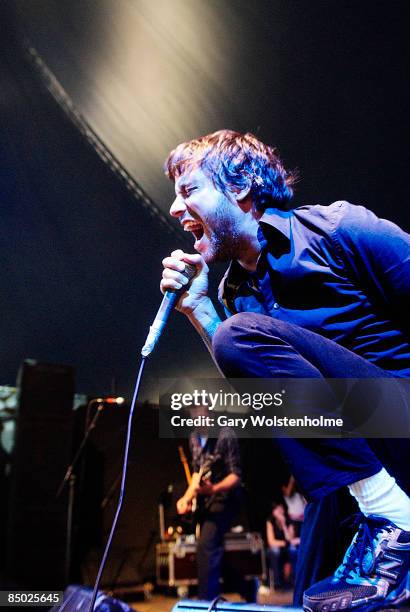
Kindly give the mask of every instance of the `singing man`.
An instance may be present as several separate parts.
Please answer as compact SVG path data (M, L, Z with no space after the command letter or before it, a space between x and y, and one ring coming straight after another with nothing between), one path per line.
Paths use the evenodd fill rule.
M311 205L290 209L295 175L286 170L276 150L251 135L223 130L179 145L166 160L166 173L175 185L176 196L169 213L193 236L196 255L177 250L165 259L161 291L178 290L188 283L182 272L186 262L196 266L197 273L180 297L177 307L198 330L222 373L227 377L298 378L409 378L410 372L409 312L410 308L410 237L397 226L364 208L341 200L327 206ZM372 609L382 603L398 605L410 598L410 498L364 439L280 439L278 443L305 497L315 506L342 487L347 487L356 500L362 513L361 524L336 573L307 587L303 596L305 610ZM228 318L222 322L208 294L208 263L230 262L218 293ZM303 534L300 554L308 561L320 546L320 526L313 524L315 513L307 510L304 530L319 534L309 551L303 549Z

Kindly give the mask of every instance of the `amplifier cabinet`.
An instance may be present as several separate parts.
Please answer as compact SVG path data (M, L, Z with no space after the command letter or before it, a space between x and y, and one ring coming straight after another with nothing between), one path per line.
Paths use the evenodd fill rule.
M196 543L189 543L179 538L177 541L157 544L156 549L156 570L157 584L161 586L177 587L197 584L196 545Z
M182 537L175 541L156 544L156 576L158 585L173 587L195 585L197 584L196 542L192 542L189 538ZM233 536L229 533L224 540L224 549L223 568L233 570L244 579L260 578L258 579L266 579L266 566L264 546L263 540L259 533L253 532Z

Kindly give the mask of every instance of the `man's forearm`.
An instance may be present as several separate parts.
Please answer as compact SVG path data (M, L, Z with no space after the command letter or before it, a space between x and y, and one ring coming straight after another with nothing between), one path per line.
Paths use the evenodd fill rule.
M226 492L231 490L237 487L240 483L240 477L236 474L230 473L222 480L220 482L213 485L214 493L222 492Z
M198 305L188 316L188 318L202 338L211 354L212 354L212 339L217 329L221 323L221 320L210 298L206 297Z
M189 501L191 501L196 495L196 490L200 483L200 477L199 473L195 472L192 475L191 483L185 492L183 496L183 497Z

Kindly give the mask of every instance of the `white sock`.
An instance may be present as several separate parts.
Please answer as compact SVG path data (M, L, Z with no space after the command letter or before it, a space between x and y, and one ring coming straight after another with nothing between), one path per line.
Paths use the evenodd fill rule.
M350 493L357 501L360 509L365 516L372 515L377 515L386 518L402 529L410 532L410 499L403 490L399 487L394 478L389 475L384 467L380 472L370 477L358 481L348 486Z

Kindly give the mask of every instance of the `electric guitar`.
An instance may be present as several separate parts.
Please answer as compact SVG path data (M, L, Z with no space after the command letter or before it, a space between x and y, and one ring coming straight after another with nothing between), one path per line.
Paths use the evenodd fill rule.
M210 496L202 503L198 507L198 500L197 496L194 496L190 503L190 513L192 513L195 534L197 539L199 538L200 522L200 516L202 509L208 509L213 500L214 496ZM212 472L211 468L214 461L214 455L208 455L203 462L198 472L200 485L204 480L208 480L212 477ZM178 449L181 462L183 465L188 486L191 484L192 478L187 459L183 447L179 445Z

